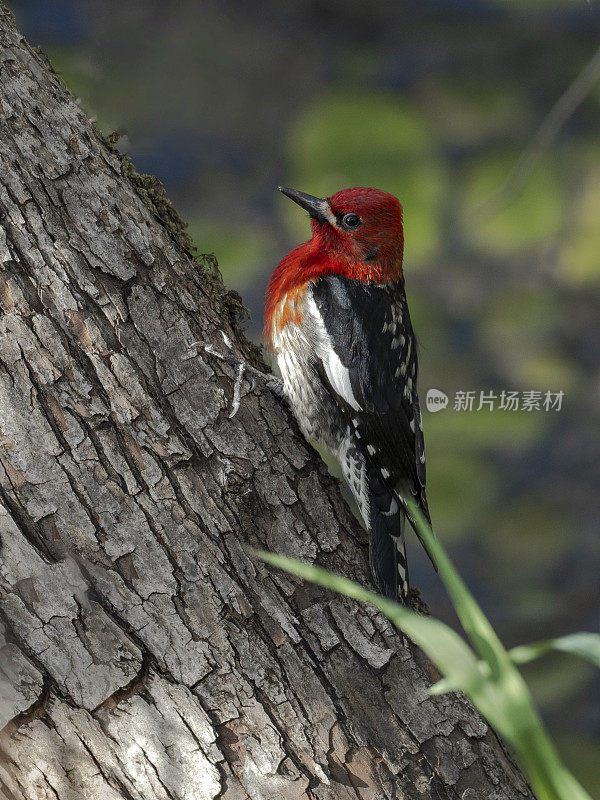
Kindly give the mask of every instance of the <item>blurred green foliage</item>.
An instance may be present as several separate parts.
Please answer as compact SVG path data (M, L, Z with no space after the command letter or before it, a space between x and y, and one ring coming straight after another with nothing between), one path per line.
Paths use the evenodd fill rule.
M480 208L503 184L519 156L518 151L497 151L475 161L464 174L464 197L462 211L462 223L466 236L474 245L490 249L502 256L523 252L523 250L542 243L547 243L558 233L562 217L563 196L554 165L550 157L544 157L529 177L524 186L507 204L485 219L481 220Z
M427 115L428 123L433 124L441 140L447 145L458 147L480 146L482 142L518 138L526 131L528 118L526 94L522 86L492 80L484 73L469 73L456 76L452 72L446 77L437 76L425 78L417 101Z
M597 222L600 218L600 167L596 162L598 144L595 141L595 149L590 151L585 161L587 173L582 179L579 191L573 198L573 205L569 212L571 223L561 249L559 268L561 278L568 284L575 286L588 286L600 283L600 226Z
M268 251L267 237L266 232L251 225L239 225L234 227L225 220L218 222L197 222L189 226L188 231L201 253L215 253L225 284L234 285L238 291L244 291L256 278L256 272L261 269Z
M406 222L405 259L414 266L438 253L440 242L440 200L447 188L444 165L437 142L426 119L414 106L392 94L328 92L306 108L294 122L289 135L292 184L311 187L311 192L320 196L329 196L339 189L355 186L372 186L383 189L401 198ZM297 220L296 227L306 222L289 208L285 213Z

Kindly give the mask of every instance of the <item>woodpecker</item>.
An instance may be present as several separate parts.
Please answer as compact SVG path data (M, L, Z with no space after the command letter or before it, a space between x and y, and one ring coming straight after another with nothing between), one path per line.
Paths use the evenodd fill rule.
M325 200L291 189L278 186L279 190L309 213L313 237L288 253L274 270L267 289L265 312L265 338L281 373L283 390L305 437L322 445L336 456L369 533L371 570L378 590L383 596L407 603L409 588L404 531L406 518L415 527L404 498L411 496L430 521L425 490L425 452L417 388L417 350L404 287L402 207L396 197L374 188L353 188L340 191Z

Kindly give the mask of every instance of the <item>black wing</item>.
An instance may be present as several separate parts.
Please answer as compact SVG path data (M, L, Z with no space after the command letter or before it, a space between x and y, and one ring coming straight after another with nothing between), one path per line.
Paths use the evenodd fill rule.
M415 336L411 324L403 283L390 283L383 286L336 276L327 276L316 281L312 288L315 304L332 347L346 372L343 382L331 379L331 365L323 365L322 376L333 396L349 418L366 458L378 469L385 484L401 497L412 494L428 520L429 516L425 492L425 453L416 383L418 367Z

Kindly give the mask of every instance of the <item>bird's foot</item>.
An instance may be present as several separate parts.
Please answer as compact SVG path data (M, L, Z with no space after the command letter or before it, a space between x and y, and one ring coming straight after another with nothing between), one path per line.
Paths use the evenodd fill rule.
M225 332L221 331L224 342L230 353L224 353L212 344L204 341L198 341L191 343L188 347L188 352L201 348L206 353L226 363L234 368L235 374L231 411L229 415L230 420L235 416L240 407L242 386L245 377L248 382L252 392L255 388L257 380L261 382L279 397L283 396L282 382L271 374L267 374L248 364L245 360L240 361L234 354L231 341ZM192 358L195 354L189 353L183 359Z

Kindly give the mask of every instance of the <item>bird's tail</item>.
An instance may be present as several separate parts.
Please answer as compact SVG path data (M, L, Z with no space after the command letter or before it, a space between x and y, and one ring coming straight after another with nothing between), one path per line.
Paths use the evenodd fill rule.
M368 464L353 438L348 437L340 446L338 456L344 477L358 505L361 514L370 534L369 552L372 572L377 590L385 597L407 604L409 591L408 570L405 547L404 530L406 513L399 499L394 496L383 482L379 470Z
M395 497L377 481L371 484L369 511L370 555L371 568L377 588L384 597L407 604L409 593L409 579L405 543L405 513Z

